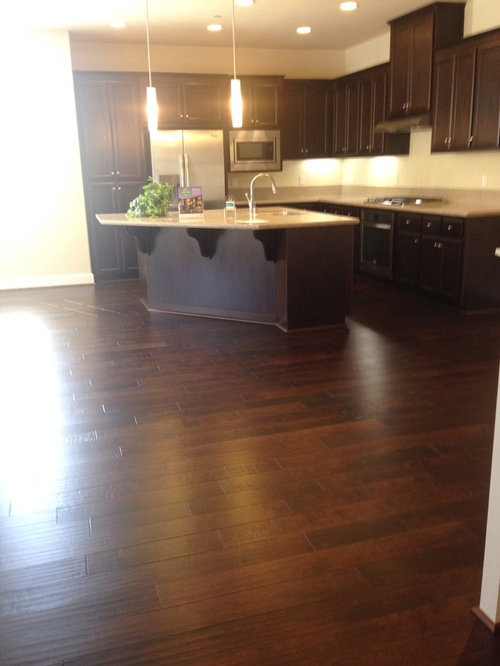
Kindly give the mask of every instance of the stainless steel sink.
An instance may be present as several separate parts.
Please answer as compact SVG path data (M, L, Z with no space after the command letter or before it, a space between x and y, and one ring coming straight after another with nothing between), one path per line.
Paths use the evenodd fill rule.
M303 214L303 211L299 210L292 209L280 207L264 207L266 208L261 208L257 210L257 216L259 217L263 215L281 216L298 215Z

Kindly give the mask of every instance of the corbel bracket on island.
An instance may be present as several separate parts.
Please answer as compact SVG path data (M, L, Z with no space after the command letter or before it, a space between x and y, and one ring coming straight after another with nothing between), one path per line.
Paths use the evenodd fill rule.
M158 227L130 226L128 225L123 228L136 239L138 248L142 253L150 255L155 250L156 237L161 228Z
M200 252L202 256L210 259L215 255L217 244L218 239L225 230L213 229L205 229L189 227L187 230L187 234L198 242Z
M266 260L276 263L278 255L279 244L282 231L274 229L275 230L257 230L253 231L253 234L256 239L262 243Z

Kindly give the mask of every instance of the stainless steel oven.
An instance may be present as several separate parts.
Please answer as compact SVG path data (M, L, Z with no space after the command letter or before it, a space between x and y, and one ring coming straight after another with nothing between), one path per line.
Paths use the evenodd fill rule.
M278 171L282 169L280 141L280 130L231 130L229 133L230 163L230 172L267 171Z
M371 209L362 209L360 220L360 249L359 270L385 279L392 279L394 232L394 224L395 214L391 211Z

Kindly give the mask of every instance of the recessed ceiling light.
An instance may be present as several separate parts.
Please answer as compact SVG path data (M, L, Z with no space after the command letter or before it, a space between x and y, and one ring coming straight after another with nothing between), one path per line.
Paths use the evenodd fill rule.
M217 32L222 30L222 25L217 23L213 23L215 24L211 24L207 25L207 29L208 31Z
M301 26L296 29L296 32L299 34L307 34L311 33L311 27L307 26Z
M117 29L119 29L124 28L126 24L125 23L123 20L115 20L109 23L110 27Z
M351 1L346 1L341 3L339 8L343 11L352 11L356 9L357 9L357 2L355 1L349 0Z

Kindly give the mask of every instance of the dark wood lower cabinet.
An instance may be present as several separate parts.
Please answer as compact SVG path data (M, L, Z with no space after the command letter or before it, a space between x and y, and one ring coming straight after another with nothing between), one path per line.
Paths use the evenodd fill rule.
M418 285L424 291L444 297L458 303L460 296L460 281L462 246L461 242L444 240L440 238L422 238L419 280Z
M138 276L138 265L136 245L135 239L121 227L103 227L94 216L98 213L123 213L127 211L130 203L142 190L144 181L128 183L88 183L86 189L87 211L87 220L92 261L92 269L96 281L134 277Z

